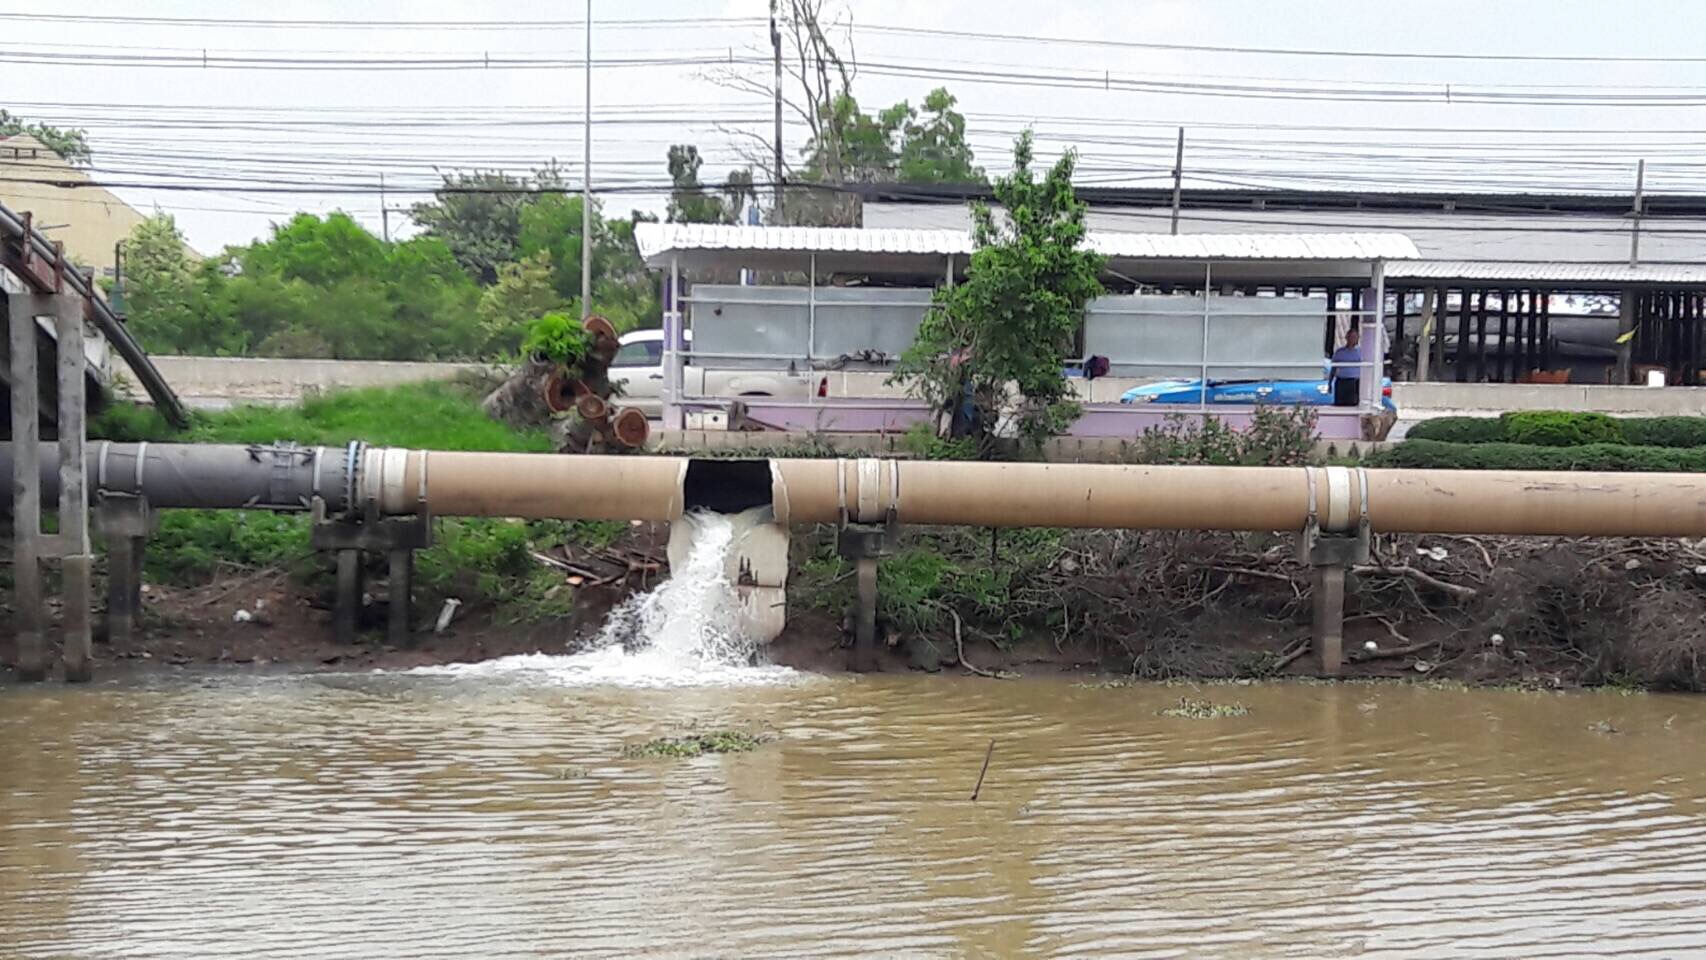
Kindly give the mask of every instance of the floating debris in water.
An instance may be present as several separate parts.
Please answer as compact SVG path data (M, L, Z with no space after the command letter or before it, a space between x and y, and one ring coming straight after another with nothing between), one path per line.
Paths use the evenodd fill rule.
M1181 697L1177 705L1160 710L1161 716L1195 719L1212 719L1245 716L1250 710L1240 702L1218 703L1204 699Z
M688 758L708 754L742 753L751 751L774 738L767 735L728 730L722 730L679 737L664 737L638 744L632 744L623 748L622 757L629 759L670 758Z

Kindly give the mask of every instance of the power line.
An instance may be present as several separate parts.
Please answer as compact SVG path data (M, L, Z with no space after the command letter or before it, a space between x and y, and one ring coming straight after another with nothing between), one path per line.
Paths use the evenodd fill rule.
M857 30L886 34L1021 43L1028 45L1049 44L1202 53L1271 55L1280 56L1440 61L1600 63L1706 63L1706 57L1692 56L1579 55L1575 54L1493 54L1306 48L1266 47L1167 43L1096 38L1020 35L981 31L860 23Z
M448 29L499 30L582 29L586 24L582 19L462 20L286 19L210 17L171 17L122 15L19 13L0 13L0 20L58 23L95 23L140 26L238 28L253 29ZM675 18L633 18L597 19L600 29L704 28L708 27L749 26L766 22L756 17L679 17Z

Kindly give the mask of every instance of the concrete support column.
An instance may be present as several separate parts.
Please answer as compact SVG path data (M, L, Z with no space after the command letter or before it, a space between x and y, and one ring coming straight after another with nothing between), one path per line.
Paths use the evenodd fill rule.
M1312 568L1312 606L1313 610L1312 641L1321 674L1327 676L1337 676L1341 671L1343 656L1343 628L1346 567L1338 565L1321 565Z
M412 586L414 571L414 550L408 548L391 550L389 556L388 642L398 648L410 645L413 639Z
M128 642L135 637L142 615L141 593L143 564L148 536L152 528L153 514L145 498L107 493L99 498L96 521L107 548L108 568L108 583L106 599L106 624L108 641L114 643Z
M875 556L858 558L855 562L857 591L852 669L859 672L867 672L875 668L877 604L878 561Z
M52 311L51 298L25 294L9 295L10 406L14 456L13 460L14 624L17 668L22 679L33 682L45 678L46 667L42 633L45 613L41 567L41 524L39 462L40 422L36 316Z
M354 549L338 549L336 553L336 588L333 619L335 641L340 644L353 645L356 641L364 589L364 580L361 551Z
M67 295L54 297L57 339L58 420L59 473L58 539L63 585L63 631L62 658L67 682L86 682L92 678L91 622L93 561L88 528L89 501L84 451L86 438L85 335L82 299Z

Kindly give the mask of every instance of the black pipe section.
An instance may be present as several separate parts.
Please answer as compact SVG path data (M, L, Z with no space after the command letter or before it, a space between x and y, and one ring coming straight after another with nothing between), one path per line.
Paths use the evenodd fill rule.
M89 492L145 496L155 508L242 508L281 511L307 511L316 495L325 501L328 512L337 513L350 509L356 494L354 481L359 472L363 446L302 448L292 445L230 445L90 442L85 455ZM41 497L44 503L56 502L59 484L59 451L57 445L40 446ZM13 444L0 442L0 510L10 512L12 504Z
M81 272L67 269L64 280L71 292L82 296L89 304L89 313L97 327L129 367L163 416L175 427L184 428L189 425L188 414L181 401L137 341L132 336L104 298L97 295ZM23 220L4 206L0 204L0 239L13 239L32 247L36 255L50 261L56 257L54 245L38 230L32 229L26 237Z

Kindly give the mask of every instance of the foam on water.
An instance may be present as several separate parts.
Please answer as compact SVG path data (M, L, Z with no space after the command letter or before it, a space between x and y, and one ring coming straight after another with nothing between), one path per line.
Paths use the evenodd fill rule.
M653 590L630 597L612 610L596 642L588 649L572 655L529 654L476 663L416 668L409 673L454 675L459 677L520 675L545 683L579 686L602 685L652 687L747 685L797 682L803 675L787 667L754 663L758 645L738 630L739 601L723 572L736 529L732 518L714 513L695 513L678 522L691 523L695 536L686 563Z

